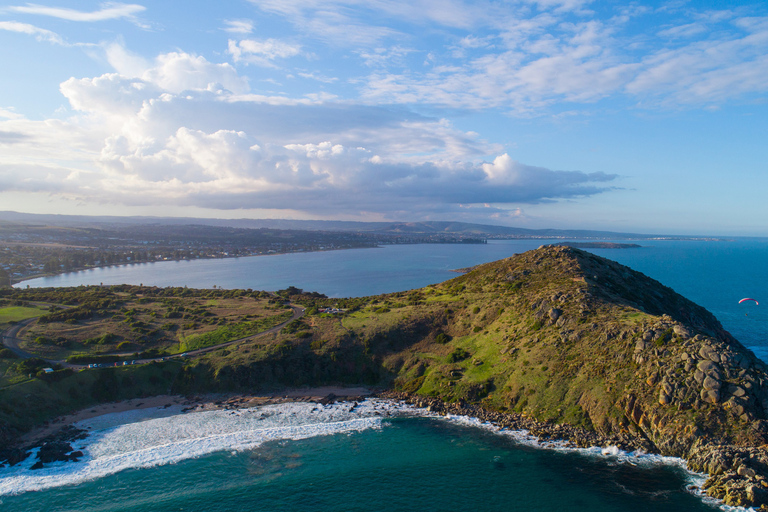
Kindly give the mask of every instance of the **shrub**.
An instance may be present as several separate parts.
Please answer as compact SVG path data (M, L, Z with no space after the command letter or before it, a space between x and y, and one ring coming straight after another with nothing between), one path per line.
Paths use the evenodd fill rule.
M7 348L4 348L0 349L0 359L15 359L19 357L14 353L14 352Z
M466 359L471 355L467 351L461 348L457 347L449 354L448 359L448 363L455 363Z
M668 341L672 338L673 334L673 328L669 328L662 332L659 336L654 342L656 346L661 347Z
M434 338L437 343L444 344L450 341L451 337L450 336L446 334L441 332Z

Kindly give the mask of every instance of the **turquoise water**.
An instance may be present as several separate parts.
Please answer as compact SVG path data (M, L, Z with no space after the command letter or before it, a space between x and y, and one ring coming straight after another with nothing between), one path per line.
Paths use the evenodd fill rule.
M524 445L506 435L440 419L409 417L382 420L380 427L336 435L323 435L297 440L272 441L246 451L222 452L146 469L131 469L82 483L1 498L3 511L199 511L203 512L246 511L359 511L368 510L409 511L423 510L450 511L470 510L477 511L646 511L713 510L685 488L693 481L680 466L663 464L651 458L629 463L617 457L539 449Z

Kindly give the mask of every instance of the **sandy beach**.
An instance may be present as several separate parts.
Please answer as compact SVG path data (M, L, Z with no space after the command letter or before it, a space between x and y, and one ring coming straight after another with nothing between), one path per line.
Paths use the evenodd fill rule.
M182 412L198 412L222 409L244 408L295 401L318 401L339 399L344 400L372 395L374 391L361 387L349 388L330 386L326 387L291 389L273 393L249 394L207 394L190 397L175 395L161 395L96 405L70 414L58 417L27 433L19 439L19 444L24 445L32 444L59 431L62 427L107 414L126 412L131 410L180 406Z

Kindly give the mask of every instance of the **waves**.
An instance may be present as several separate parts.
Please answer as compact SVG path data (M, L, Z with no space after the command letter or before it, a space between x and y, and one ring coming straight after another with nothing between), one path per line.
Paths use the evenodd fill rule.
M378 399L370 399L359 403L338 403L325 406L313 403L297 402L234 410L221 410L183 414L177 409L149 409L109 414L77 423L78 427L88 429L91 434L85 439L72 444L74 449L83 451L84 455L80 462L56 463L35 471L30 470L34 457L12 468L0 468L0 496L16 495L95 480L129 469L147 468L176 463L218 452L239 452L254 449L270 441L297 440L389 428L387 418L402 416L424 417L486 432L512 440L516 444L562 452L570 452L594 459L596 463L651 471L660 467L677 467L686 472L685 485L700 488L706 476L688 472L682 459L635 452L627 453L613 447L574 448L563 442L539 441L527 432L506 430L474 418L462 416L439 416L422 409ZM713 505L720 504L695 492L701 498ZM645 489L646 494L656 489ZM624 494L636 492L629 489Z
M183 414L166 410L147 410L111 414L80 422L76 426L90 430L90 435L86 439L72 443L73 449L83 451L84 457L78 462L55 463L35 471L29 469L34 462L34 455L17 466L0 469L0 496L35 491L97 479L127 469L144 468L174 463L220 451L241 451L255 448L266 442L281 440L296 440L319 436L349 433L382 427L382 417L413 414L413 408L377 400L367 400L356 406L346 403L324 406L312 403L290 403L235 410L221 410Z

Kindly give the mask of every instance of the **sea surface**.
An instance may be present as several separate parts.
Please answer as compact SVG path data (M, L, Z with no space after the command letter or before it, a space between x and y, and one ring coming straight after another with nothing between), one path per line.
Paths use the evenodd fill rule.
M679 460L646 455L629 455L613 450L577 450L554 446L545 449L518 432L501 431L466 417L430 417L426 412L369 399L353 409L350 404L321 405L302 403L285 404L233 411L215 411L181 414L176 410L137 411L85 421L78 425L92 430L88 439L75 445L86 453L78 463L63 463L32 472L26 466L0 470L0 508L4 511L189 511L212 512L245 511L555 511L713 511L713 505L687 488L703 483L703 477L687 472Z
M0 468L0 511L169 511L376 510L581 511L712 510L718 506L688 488L703 483L702 476L688 473L680 460L598 449L578 450L538 445L520 432L501 431L468 418L432 417L426 412L373 400L353 405L284 404L247 410L181 414L177 409L147 410L95 418L83 424L92 434L77 445L86 454L79 463L61 463L39 471L28 471L31 461L12 468ZM535 248L548 241L491 241L486 245L400 245L381 248L232 259L160 263L106 268L25 282L21 286L63 286L122 283L277 290L292 285L338 297L367 295L416 288L457 276L449 270L471 266ZM731 241L641 241L638 249L589 249L641 271L712 311L729 331L765 360L768 354L768 239L735 239ZM750 296L765 304L737 302Z

